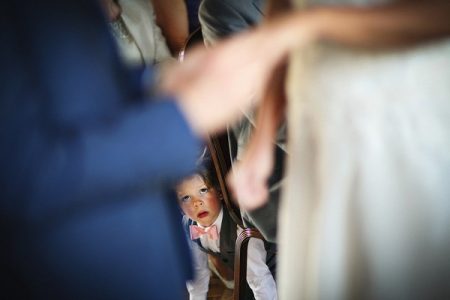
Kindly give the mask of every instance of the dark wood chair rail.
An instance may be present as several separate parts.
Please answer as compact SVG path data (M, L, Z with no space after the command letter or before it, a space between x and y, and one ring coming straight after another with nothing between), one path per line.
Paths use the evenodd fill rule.
M231 158L228 145L228 138L226 134L212 136L208 139L207 143L215 169L217 178L219 183L225 205L229 212L231 217L235 223L243 229L242 233L237 238L235 248L234 277L234 300L242 299L246 292L247 251L250 238L257 238L264 239L260 232L256 229L252 228L245 228L241 216L237 202L233 200L226 185L226 176L231 169ZM202 41L202 34L200 28L190 35L179 55L179 61L183 62L187 50L196 44Z

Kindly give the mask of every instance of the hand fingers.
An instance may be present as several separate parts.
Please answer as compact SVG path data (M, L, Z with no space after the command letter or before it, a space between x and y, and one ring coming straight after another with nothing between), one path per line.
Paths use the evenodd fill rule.
M265 179L258 176L258 172L254 172L250 169L246 169L242 166L239 166L236 171L231 172L227 178L227 182L230 187L231 191L238 202L240 207L248 210L252 210L257 208L263 205L266 201L268 197L268 190Z

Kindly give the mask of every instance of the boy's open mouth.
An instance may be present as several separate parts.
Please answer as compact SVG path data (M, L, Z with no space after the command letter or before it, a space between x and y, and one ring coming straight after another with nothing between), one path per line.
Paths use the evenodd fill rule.
M205 211L201 212L196 216L199 218L203 218L209 215L209 212Z

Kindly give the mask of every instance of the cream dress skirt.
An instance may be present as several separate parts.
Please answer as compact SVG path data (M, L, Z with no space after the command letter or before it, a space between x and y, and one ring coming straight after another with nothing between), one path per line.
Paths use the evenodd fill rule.
M279 294L282 299L429 299L449 293L450 283L450 40L405 50L393 52L364 52L327 45L315 45L296 51L291 58L288 86L288 145L287 180L279 215L279 267L278 274Z

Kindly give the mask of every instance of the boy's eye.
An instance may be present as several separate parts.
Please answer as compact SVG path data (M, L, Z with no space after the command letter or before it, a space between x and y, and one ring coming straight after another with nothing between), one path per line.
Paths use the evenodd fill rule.
M185 203L190 201L191 199L191 197L189 196L184 196L180 198L181 202Z
M202 194L202 195L207 193L208 192L208 188L204 187L206 188L201 188L200 190L200 194Z

